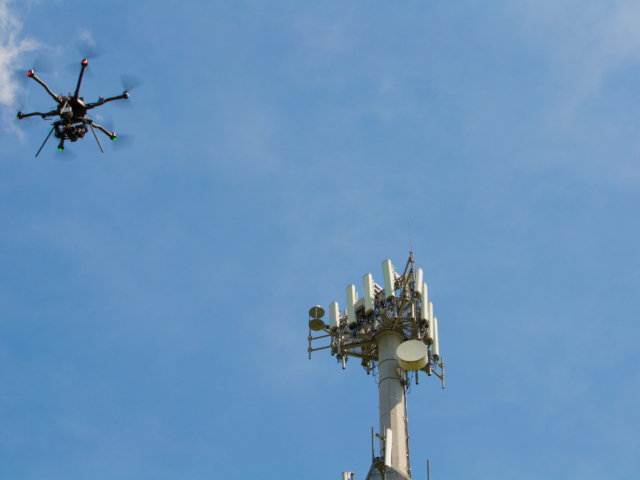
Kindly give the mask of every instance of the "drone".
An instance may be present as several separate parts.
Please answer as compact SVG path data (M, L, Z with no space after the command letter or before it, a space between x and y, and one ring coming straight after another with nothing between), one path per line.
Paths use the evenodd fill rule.
M45 119L60 116L59 120L54 121L52 128L36 155L39 155L52 133L59 139L58 150L63 151L65 147L65 140L75 142L79 139L83 138L90 128L102 152L104 151L96 133L95 129L100 130L114 142L117 138L115 132L110 132L105 128L93 122L93 120L87 117L87 112L90 110L110 102L129 98L129 93L126 89L121 95L108 98L99 97L98 101L93 103L85 103L83 99L79 94L83 76L88 65L88 58L81 61L81 68L75 92L67 96L55 94L41 79L37 77L33 69L27 72L27 76L40 84L57 103L57 108L46 113L36 112L25 114L19 111L16 116L20 120L28 117L39 116Z

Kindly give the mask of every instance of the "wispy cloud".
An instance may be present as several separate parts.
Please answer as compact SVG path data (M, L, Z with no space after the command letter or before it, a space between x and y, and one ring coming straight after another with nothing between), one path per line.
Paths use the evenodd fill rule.
M96 43L90 31L86 30L80 30L79 33L79 40L85 42L89 45L94 46L96 46Z
M536 156L540 164L574 163L588 176L599 181L630 184L640 183L640 170L637 159L640 154L640 143L635 139L639 121L632 107L639 100L628 85L634 81L634 69L640 65L640 3L629 0L568 0L563 2L523 0L509 4L509 8L515 25L525 36L537 54L542 53L550 68L547 98L552 99L541 114L544 119L543 129L555 140L555 145ZM612 87L617 95L611 94Z
M618 70L640 62L640 30L636 27L640 21L640 4L634 1L620 0L609 2L594 0L585 2L573 1L560 3L551 1L527 1L517 3L516 12L528 34L546 47L551 53L561 71L560 73L569 86L571 95L567 97L572 105L577 105L596 92L608 75Z
M35 49L40 46L39 41L28 37L20 38L22 25L14 11L10 8L11 0L0 0L0 102L5 123L10 130L18 130L8 119L14 114L18 104L17 98L21 88L14 72L22 66L21 60L24 53Z

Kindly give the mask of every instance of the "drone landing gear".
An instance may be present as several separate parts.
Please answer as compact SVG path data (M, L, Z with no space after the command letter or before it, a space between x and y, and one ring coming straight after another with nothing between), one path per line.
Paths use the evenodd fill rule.
M100 148L102 153L104 153L104 151L97 136L93 126L92 124L89 124L98 144Z
M90 125L101 131L107 135L111 140L115 140L117 138L115 132L110 132L103 127L99 125L92 122Z
M64 149L64 138L62 138L58 146L58 149L59 151L63 151Z
M92 119L87 121L87 122L91 129L102 152L103 153L105 152L104 151L99 140L95 131L96 128L105 134L112 140L116 140L116 136L115 132L110 132L103 127L97 124L93 123Z
M53 132L55 128L55 125L51 130L40 148L37 153L35 157L37 158L39 154L43 148L46 143Z

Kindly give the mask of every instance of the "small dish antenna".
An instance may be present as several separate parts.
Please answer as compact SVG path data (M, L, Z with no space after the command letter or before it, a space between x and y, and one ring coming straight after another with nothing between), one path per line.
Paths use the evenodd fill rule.
M314 331L320 331L327 327L321 319L311 319L309 322L309 328Z
M321 320L325 313L324 309L320 306L315 306L310 309L309 313L310 319L309 324L309 328L314 331L320 331L327 327L326 326L323 320Z
M408 371L416 371L425 367L428 362L428 349L424 343L418 340L408 340L399 345L396 351L400 367Z
M324 316L325 312L323 308L320 306L315 306L310 309L309 314L310 318L315 319L320 319Z

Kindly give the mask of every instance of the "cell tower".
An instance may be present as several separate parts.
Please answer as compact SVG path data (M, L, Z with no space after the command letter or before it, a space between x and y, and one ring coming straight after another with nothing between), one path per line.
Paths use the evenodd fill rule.
M377 380L379 391L380 433L375 435L380 441L379 457L375 453L374 431L372 427L372 464L365 480L404 480L411 479L406 393L413 379L418 386L418 371L424 372L429 376L436 375L441 381L444 390L444 363L439 353L438 332L438 321L433 315L433 304L428 299L427 284L423 282L423 270L415 268L412 251L403 274L398 276L390 260L382 262L384 289L375 283L370 273L365 275L363 281L364 296L360 300L354 284L347 286L347 309L342 313L337 302L333 302L329 307L330 324L326 325L322 319L325 313L323 307L315 306L309 310L309 360L313 351L328 349L345 370L349 357L360 359L361 366ZM330 341L329 345L315 348L311 345L313 341L326 338ZM353 472L343 472L343 478L353 477ZM313 338L312 332L327 333Z

